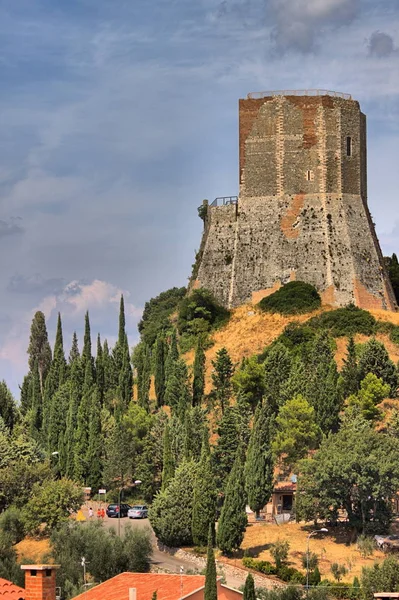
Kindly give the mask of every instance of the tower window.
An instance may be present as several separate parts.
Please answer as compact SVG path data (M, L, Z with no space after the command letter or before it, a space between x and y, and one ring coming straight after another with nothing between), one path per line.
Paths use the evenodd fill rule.
M308 170L307 169L306 176L307 181L313 181L314 179L314 172L312 170Z
M346 152L347 156L352 156L352 138L348 136L346 139Z

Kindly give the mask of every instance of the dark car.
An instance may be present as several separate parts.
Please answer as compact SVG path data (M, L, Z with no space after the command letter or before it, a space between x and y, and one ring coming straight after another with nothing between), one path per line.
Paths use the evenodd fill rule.
M131 508L130 505L123 503L119 504L111 504L107 507L106 512L107 516L112 518L113 517L119 517L119 509L120 511L120 517L127 517L129 509Z

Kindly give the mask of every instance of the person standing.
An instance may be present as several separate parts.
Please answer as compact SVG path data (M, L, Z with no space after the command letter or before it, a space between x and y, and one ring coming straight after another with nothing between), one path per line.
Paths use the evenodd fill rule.
M93 516L93 510L91 506L89 509L89 520L91 520Z

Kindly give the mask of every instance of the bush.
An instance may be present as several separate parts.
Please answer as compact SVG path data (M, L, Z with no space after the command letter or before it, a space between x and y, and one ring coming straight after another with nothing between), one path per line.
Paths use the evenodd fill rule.
M250 557L244 557L242 561L243 565L247 568L251 568L252 569L268 575L276 575L277 571L276 567L269 562L268 561L256 560Z
M390 340L396 344L398 344L399 346L399 326L395 326L391 329L390 336Z
M138 322L138 329L141 335L142 340L150 346L154 343L157 337L161 332L171 329L170 316L177 308L180 302L184 297L186 293L186 287L178 288L174 287L160 294L156 297L145 303L142 319Z
M290 315L301 314L311 312L321 307L321 299L319 294L316 289L310 284L299 281L294 281L285 285L277 291L261 300L258 305L263 311L278 313L285 315Z
M10 506L0 517L0 529L11 539L13 544L17 543L23 539L25 535L25 528L23 520L21 516L21 511L14 506Z
M351 305L331 311L326 312L309 320L309 325L317 329L327 329L333 337L348 336L358 333L366 335L372 335L376 332L377 323L374 317L367 311L352 305Z
M301 572L294 568L284 565L277 569L277 575L282 581L287 582L291 582L295 583L304 584L306 579L304 575Z
M375 540L371 537L364 535L359 535L357 539L357 547L362 557L366 558L373 555L376 546L375 544Z
M231 313L221 305L218 302L210 291L204 288L200 288L193 291L190 295L185 297L181 302L179 306L177 327L180 334L196 335L205 333L209 331L213 328L218 327L226 323Z
M287 540L282 540L278 539L275 543L271 545L270 553L275 561L277 569L279 569L284 561L287 559L290 545Z

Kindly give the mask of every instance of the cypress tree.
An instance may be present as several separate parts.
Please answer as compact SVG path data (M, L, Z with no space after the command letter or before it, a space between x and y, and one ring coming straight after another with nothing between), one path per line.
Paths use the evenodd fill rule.
M273 489L273 478L274 466L272 448L272 443L274 419L267 404L263 405L258 405L255 415L254 424L250 438L245 466L245 471L246 489L250 508L256 513L256 517L259 517L259 512L270 499Z
M31 371L33 371L36 360L37 364L39 376L40 390L43 397L44 391L44 386L47 375L51 365L52 355L50 345L48 341L48 337L44 314L40 311L37 311L34 316L31 326L30 339L28 350L29 360L29 367Z
M308 371L301 356L297 355L292 362L289 377L280 387L280 400L278 403L280 406L294 397L300 394L305 390L308 383ZM271 404L272 409L277 412L276 402L272 401ZM269 397L267 394L267 398L269 402Z
M227 482L225 494L225 498L218 525L217 538L217 545L224 554L230 554L234 549L238 549L242 542L247 524L246 505L245 478L244 472L245 454L242 443L237 450L235 461Z
M199 546L205 546L207 539L208 532L213 531L216 515L216 506L217 494L214 475L212 467L209 443L209 436L207 428L204 428L202 449L201 456L194 484L193 503L192 530L192 535L194 543Z
M54 422L59 422L60 416L57 414L61 407L57 406L58 399L56 397L57 392L66 380L67 372L67 366L64 352L63 343L62 325L60 313L58 313L56 336L54 348L53 359L46 379L43 406L43 432L44 438L51 451L56 443L58 447L58 437L60 432L59 425L55 425ZM52 426L56 429L51 431Z
M102 356L102 360L104 377L104 396L113 388L113 361L111 357L107 340L105 339L103 346Z
M77 415L75 442L74 445L74 478L80 481L85 481L88 472L87 457L91 402L91 398L93 382L91 361L86 359L85 368L85 377L83 385L83 391Z
M20 388L20 405L21 415L25 415L31 407L31 403L32 399L31 394L31 389L32 373L30 372L24 376L23 382Z
M151 355L149 346L147 344L143 344L142 351L142 366L141 379L140 386L138 392L138 399L139 405L149 412L149 392L151 380Z
M394 252L392 257L384 260L387 260L388 265L388 269L389 275L393 289L396 299L396 301L399 305L399 264L397 256Z
M173 413L183 420L187 409L191 406L191 400L188 385L188 372L186 362L182 359L177 359L174 363L170 374L167 381L165 395L165 403L171 407Z
M167 354L165 364L165 379L167 384L168 380L172 373L174 364L179 358L179 353L177 341L177 336L176 331L177 330L173 329Z
M58 315L57 326L53 357L53 361L51 367L50 372L53 371L56 388L57 389L65 382L67 375L67 365L64 352L62 327L61 316L59 312Z
M213 526L209 525L208 541L207 558L205 578L204 600L217 600L217 580L216 565L213 547L213 534L212 527Z
M63 435L66 428L66 422L70 397L70 381L66 381L56 392L52 398L49 415L47 445L49 452L60 451L59 446L59 439L61 434Z
M212 374L212 378L215 396L221 408L222 414L224 413L226 405L231 397L232 385L231 379L234 371L233 364L226 348L221 348L216 355L216 359L212 363L214 370Z
M36 360L33 368L31 381L30 384L31 408L32 414L31 424L36 433L40 432L42 427L43 409L43 402L41 390L40 385L40 378L38 365L38 361ZM36 437L34 431L32 431L33 436Z
M366 377L368 373L372 373L383 380L383 382L390 386L390 393L391 397L396 397L398 386L398 372L394 364L390 358L385 346L374 338L365 343L359 362L359 372L360 380L362 380Z
M291 373L292 365L292 359L289 351L282 343L278 342L270 349L264 362L265 378L265 393L268 403L272 408L274 412L277 412L279 406L282 402L281 391L284 385L286 385Z
M96 381L97 386L100 394L101 403L103 402L105 383L104 367L103 358L103 351L101 343L100 335L98 332L97 341L97 346L95 363Z
M90 417L88 435L88 443L86 459L87 469L87 485L97 490L102 481L102 455L103 441L101 431L101 394L97 384L91 395Z
M85 372L86 368L86 364L89 363L91 368L92 378L94 377L94 364L92 355L91 342L91 336L89 315L88 310L85 315L85 322L84 341L82 353L82 365Z
M73 333L72 344L69 356L69 365L72 365L75 360L80 358L80 354L79 352L77 335L75 331Z
M359 374L355 343L352 335L349 339L347 347L347 355L343 362L343 367L341 371L342 385L342 390L345 398L349 397L352 394L356 394L359 389Z
M159 335L156 340L155 344L154 355L154 378L155 390L157 402L157 406L160 407L164 404L165 386L165 342L163 336Z
M200 334L197 339L193 369L193 405L196 406L201 404L203 398L205 386L205 360L206 360L204 348L204 342L203 338Z
M81 399L82 389L82 367L79 352L71 352L70 359L70 391L69 404L66 421L66 429L64 437L64 442L66 458L65 463L65 473L68 478L73 478L75 469L75 446L77 430L77 423L78 411Z
M255 586L254 579L251 573L249 573L246 579L244 589L243 596L243 600L256 600Z
M222 417L217 431L218 435L217 443L213 455L214 468L217 487L219 491L224 491L227 479L232 469L234 462L239 442L240 434L237 419L237 413L233 407L227 407Z
M161 489L165 490L170 482L174 476L176 466L172 450L172 446L170 436L170 430L169 423L166 423L164 431L163 442L163 460L162 481L162 485Z
M200 460L201 452L203 441L203 435L206 419L203 410L198 405L186 411L184 423L185 424L184 443L184 454L186 458L198 461Z

